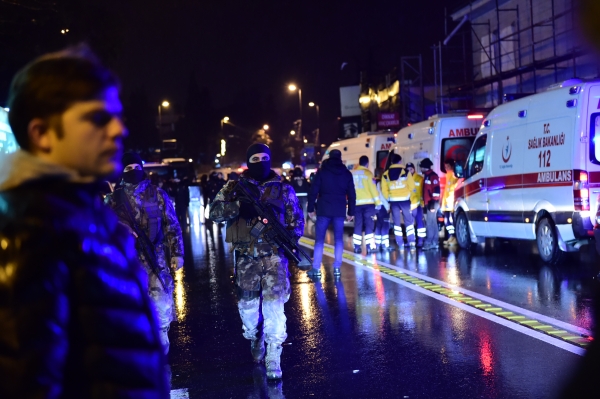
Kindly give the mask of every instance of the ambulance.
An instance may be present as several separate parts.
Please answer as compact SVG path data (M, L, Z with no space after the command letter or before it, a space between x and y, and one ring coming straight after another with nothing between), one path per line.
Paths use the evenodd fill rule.
M484 121L463 167L457 169L457 176L463 178L455 192L455 223L458 243L463 249L488 237L536 240L540 258L547 263L558 263L567 251L576 251L592 237L600 187L600 81L583 82L576 79L555 85L544 92L503 104L493 109Z
M401 129L397 134L396 143L393 150L402 156L402 164L404 165L409 162L413 163L418 171L418 165L421 160L428 158L434 163L432 169L440 178L440 184L442 193L445 185L445 172L444 161L450 158L459 163L463 163L466 159L484 118L485 113L454 113L452 114L437 114L430 117L426 120Z
M323 159L327 159L331 150L337 149L341 151L342 155L342 161L350 171L359 164L359 158L365 154L369 159L369 169L376 175L381 176L385 168L389 153L394 147L396 141L395 136L395 132L367 132L365 133L360 133L357 137L343 140L332 143L327 149L324 154Z

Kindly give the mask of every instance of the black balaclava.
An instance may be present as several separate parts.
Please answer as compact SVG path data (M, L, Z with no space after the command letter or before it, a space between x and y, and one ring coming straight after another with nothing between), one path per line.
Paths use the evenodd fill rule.
M256 143L247 148L246 158L249 176L259 182L265 181L271 173L271 153L269 148L267 145L260 143ZM269 159L268 161L261 161L252 163L251 160L252 156L260 153L264 153L268 155Z
M132 165L139 165L139 170L138 168L126 171L124 171L123 175L123 179L125 183L134 184L138 184L145 179L145 175L143 169L143 163L139 154L133 152L129 152L124 154L122 158L122 164L125 169L128 169L127 166Z

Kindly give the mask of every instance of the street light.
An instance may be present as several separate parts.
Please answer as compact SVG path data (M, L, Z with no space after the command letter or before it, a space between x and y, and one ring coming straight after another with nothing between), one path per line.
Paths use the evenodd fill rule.
M265 124L264 126L263 124L263 130L267 131L268 129L269 131L269 125Z
M320 112L319 105L313 102L310 102L309 105L310 107L314 107L316 108L317 118L317 133L315 139L315 146L318 146L319 144L320 132L320 118L319 116Z
M221 128L221 133L223 133L223 129L224 123L227 123L228 122L230 118L226 116L220 120Z
M299 120L302 121L302 102L301 89L299 88L294 84L290 84L287 89L292 92L293 92L297 90L298 91L299 105L300 116ZM298 133L300 138L302 138L301 128L301 124L300 122L298 129Z
M293 130L291 130L290 133L290 135L293 135L291 136L295 135L296 132Z
M167 108L171 105L170 104L169 102L165 100L165 101L158 105L159 123L159 134L162 127L162 108Z

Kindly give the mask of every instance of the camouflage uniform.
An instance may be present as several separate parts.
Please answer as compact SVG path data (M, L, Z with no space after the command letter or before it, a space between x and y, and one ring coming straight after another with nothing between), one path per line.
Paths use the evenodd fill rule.
M255 220L250 216L247 220L241 208L247 205L230 199L231 191L237 182L229 181L217 195L210 211L210 218L216 222L228 221L227 235L238 255L236 266L236 282L239 292L239 301L238 306L243 325L244 337L250 340L263 339L269 344L282 344L287 337L286 330L286 318L284 314L284 304L288 301L291 289L289 280L288 261L278 250L260 239L252 240L248 233ZM296 234L299 239L302 235L304 228L304 217L293 188L282 180L280 176L272 172L266 181L259 183L245 173L239 178L260 189L261 201L278 196L282 203L281 209L274 208L281 222ZM261 311L261 296L262 300L262 331L260 331Z
M184 248L181 229L173 205L166 192L151 184L150 180L145 179L136 185L123 182L123 188L133 211L135 220L137 224L153 242L161 279L165 284L165 289L145 258L136 239L136 247L139 259L148 274L149 295L153 299L162 332L163 345L168 349L168 330L170 323L176 319L173 297L174 284L170 269L171 259L176 257L183 258ZM124 206L120 206L114 192L106 196L105 203L115 210L121 223L127 225L128 216Z

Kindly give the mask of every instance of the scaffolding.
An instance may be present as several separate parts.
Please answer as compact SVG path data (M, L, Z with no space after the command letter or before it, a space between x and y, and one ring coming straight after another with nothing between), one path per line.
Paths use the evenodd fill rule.
M468 52L463 48L463 54L470 54L470 62L464 62L472 65L470 82L463 82L447 89L449 99L460 90L464 93L469 91L474 104L478 94L485 94L488 105L495 106L501 103L506 91L505 84L513 85L516 93L537 92L541 89L538 80L542 77L547 79L551 75L552 84L576 76L583 65L577 61L588 53L575 42L575 8L573 0L559 0L560 8L557 13L557 0L513 0L505 3L513 3L510 7L503 8L499 7L499 0L495 0L495 7L487 21L475 18L465 24L472 37L472 49ZM535 18L541 8L547 15L539 20ZM442 64L440 59L439 81L443 78ZM474 62L479 54L481 62ZM440 103L444 104L444 96L440 97ZM454 32L446 39L445 45L455 32ZM524 11L530 13L522 19ZM438 49L441 58L441 43ZM462 17L458 11L454 16ZM594 76L599 72L595 67ZM515 82L506 82L512 78ZM440 82L440 90L444 86ZM438 83L436 75L436 88Z

